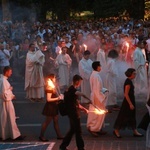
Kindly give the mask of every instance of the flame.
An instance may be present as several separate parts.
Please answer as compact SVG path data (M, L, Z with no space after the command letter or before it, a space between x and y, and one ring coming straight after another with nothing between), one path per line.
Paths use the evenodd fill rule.
M87 45L83 44L83 45L85 49L86 52L87 49Z
M93 111L88 111L91 112L92 112L96 114L101 115L107 113L107 111L106 110L98 109L95 108Z
M61 54L62 52L62 50L61 50L57 53Z
M54 89L55 87L55 86L51 79L48 79L47 83L48 81L48 88Z
M127 41L126 44L127 48L129 48L129 43Z

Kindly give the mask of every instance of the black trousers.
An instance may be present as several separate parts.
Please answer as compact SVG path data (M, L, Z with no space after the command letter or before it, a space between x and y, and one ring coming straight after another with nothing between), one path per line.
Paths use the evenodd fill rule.
M66 148L70 143L73 135L75 134L76 142L76 144L78 148L78 150L84 150L84 142L82 138L82 134L80 122L80 118L72 116L69 116L70 126L70 128L68 132L64 138L62 144L61 143L60 147L62 150Z

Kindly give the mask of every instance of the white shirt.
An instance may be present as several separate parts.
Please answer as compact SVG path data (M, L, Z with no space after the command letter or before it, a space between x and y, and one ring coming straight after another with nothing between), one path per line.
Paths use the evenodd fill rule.
M9 51L5 49L3 51L2 50L0 50L0 66L9 66L11 64L9 63L10 54ZM6 54L4 54L5 52ZM7 56L7 55L9 55ZM4 51L4 52L3 52ZM9 56L9 57L8 56Z

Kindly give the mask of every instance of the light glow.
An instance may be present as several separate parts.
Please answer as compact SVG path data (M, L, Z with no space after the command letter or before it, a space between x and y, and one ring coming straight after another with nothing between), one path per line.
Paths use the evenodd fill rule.
M108 112L105 110L95 108L93 111L88 111L94 113L98 115L102 115Z

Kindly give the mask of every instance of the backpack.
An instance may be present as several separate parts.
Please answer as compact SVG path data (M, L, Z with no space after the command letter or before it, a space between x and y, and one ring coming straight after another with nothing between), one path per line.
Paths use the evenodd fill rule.
M59 112L61 116L65 116L69 113L67 113L67 108L65 100L67 97L67 91L65 91L64 94L64 100L60 100L58 104L58 106Z

